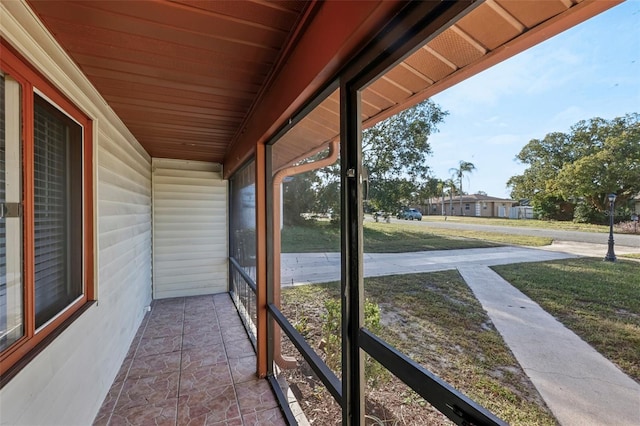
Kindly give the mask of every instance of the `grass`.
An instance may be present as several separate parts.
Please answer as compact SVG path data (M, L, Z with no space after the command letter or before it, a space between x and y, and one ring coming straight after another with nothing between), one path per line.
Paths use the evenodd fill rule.
M556 424L553 418L477 300L456 270L441 272L380 277L364 279L366 299L379 305L383 324L380 337L509 423L515 425ZM339 283L283 288L283 311L293 324L302 322L311 345L317 348L319 332L312 332L321 328L322 308L326 299L339 299ZM378 395L386 409L394 412L399 407L400 417L408 404L415 410L414 415L418 417L425 402L392 378L390 383L380 383L381 388L398 391ZM369 393L374 400L377 395L375 389Z
M475 224L499 226L522 227L560 230L571 231L577 231L603 233L609 232L609 226L581 223L576 223L568 221L550 221L530 219L524 219L516 220L512 219L496 218L467 217L453 216L448 216L447 221ZM444 216L423 216L423 221L444 221Z
M549 245L553 242L553 238L546 237L510 234L491 232L467 230L463 230L437 228L428 230L434 235L445 237L461 237L497 243L503 245L539 246Z
M600 259L583 258L548 262L498 266L493 269L595 348L599 352L616 364L626 373L637 381L640 381L640 264L631 261L605 262Z
M635 259L640 259L640 253L632 253L628 254L624 254L618 256L620 257Z
M550 244L553 239L544 237L528 236L450 229L431 229L427 227L417 227L402 223L385 223L365 222L363 226L364 250L369 253L394 253L436 250L476 248L494 247L507 244L512 245L538 246ZM311 222L306 226L286 226L282 232L282 252L289 253L314 252L340 252L340 226L326 222Z

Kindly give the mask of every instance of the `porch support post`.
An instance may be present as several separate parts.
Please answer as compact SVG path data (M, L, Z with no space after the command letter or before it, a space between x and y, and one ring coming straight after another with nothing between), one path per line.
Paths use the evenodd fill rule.
M262 177L263 176L265 186L262 193L265 197L264 204L264 209L261 214L265 221L264 228L264 238L265 278L266 304L274 303L275 299L274 294L274 287L275 283L273 270L274 266L274 232L280 232L280 229L274 229L273 218L275 209L281 207L274 205L273 176L272 153L272 145L265 145L259 144L263 152L264 160L262 163L264 166ZM280 344L279 338L277 343L274 338L275 334L275 327L278 327L272 317L268 312L265 304L266 354L266 366L268 375L274 375L274 358L275 344Z
M268 372L267 329L268 320L267 307L267 222L266 214L267 210L267 190L268 186L266 180L266 147L262 144L258 144L256 148L255 157L255 173L256 185L255 189L256 217L256 283L257 287L256 300L257 330L257 364L256 369L258 377L265 377Z
M357 425L364 424L364 357L359 345L359 332L364 323L363 306L363 274L362 251L363 241L361 224L363 219L361 178L362 174L361 157L361 135L360 92L352 89L343 83L341 89L341 219L342 226L341 239L341 270L342 281L341 296L342 318L342 359L343 425Z

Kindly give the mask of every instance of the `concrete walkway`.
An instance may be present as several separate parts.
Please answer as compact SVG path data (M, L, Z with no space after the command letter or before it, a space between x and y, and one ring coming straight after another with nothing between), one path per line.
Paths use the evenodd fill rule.
M516 358L562 426L609 425L640 425L640 385L630 378L588 344L488 267L459 266L458 270L478 299Z
M560 240L555 240L551 245L539 247L543 250L569 253L581 256L605 258L608 248L607 244L597 244L580 242L576 242ZM636 254L640 253L640 247L633 247L618 245L614 245L614 252L619 259L621 255L628 254Z
M390 254L365 254L364 276L377 276L457 269L470 287L555 416L562 426L640 425L640 386L570 330L565 327L539 306L489 268L494 265L543 261L606 253L600 245L563 243L542 249L507 247ZM287 286L340 280L340 253L306 253L302 254L282 254L282 285Z

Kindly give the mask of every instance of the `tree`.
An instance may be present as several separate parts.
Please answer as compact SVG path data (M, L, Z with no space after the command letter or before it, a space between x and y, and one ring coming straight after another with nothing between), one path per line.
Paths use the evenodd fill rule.
M391 212L398 209L403 205L419 201L423 193L421 189L430 179L427 158L432 152L428 139L431 134L437 131L437 126L449 114L429 99L378 123L363 131L362 140L363 164L369 171L369 203L373 209ZM294 216L300 212L313 210L320 212L331 210L338 214L340 203L339 191L340 185L340 167L337 163L332 166L295 177L298 182L284 198L285 210ZM326 156L324 151L304 161L311 161ZM310 191L316 196L310 207L308 196ZM301 191L301 199L295 199L294 189ZM304 186L300 180L309 180Z
M507 183L512 190L511 194L513 198L529 198L535 210L541 217L557 219L573 218L573 208L580 206L581 216L591 221L601 221L608 207L607 195L614 192L617 196L616 205L623 206L635 195L640 193L640 114L633 113L610 120L594 118L576 123L567 134L558 132L547 134L542 140L532 139L518 154L517 159L529 166L523 174L511 177Z
M401 206L413 202L414 198L417 193L417 187L413 182L406 179L388 179L371 182L370 197L370 205L374 210L379 211L392 212L398 210Z
M440 180L433 177L429 177L426 181L419 185L418 185L417 189L418 205L425 205L425 201L426 202L428 214L432 214L431 205L431 200L436 197L440 194L439 189L439 184Z
M426 160L431 153L429 137L432 133L437 132L437 126L449 114L429 99L417 105L403 111L363 131L362 142L363 164L369 170L370 193L370 204L376 208L387 211L397 210L404 204L411 202L418 195L420 186L429 179L429 168Z
M314 182L318 182L315 172L308 172L287 178L283 183L283 204L287 207L283 213L283 220L285 225L297 225L303 223L305 219L300 215L311 211L314 205L316 198L314 187Z
M315 171L317 180L314 186L316 197L314 207L314 212L332 212L333 217L339 216L341 203L340 198L340 165L337 161L335 164ZM319 158L326 158L326 152L319 153Z
M443 180L439 179L438 178L437 183L438 194L441 194L441 202L442 200L441 207L441 215L444 216L446 212L445 211L445 196L446 182Z
M470 173L477 169L473 163L462 160L460 160L458 168L452 168L448 171L454 175L458 180L458 186L460 193L460 214L463 215L462 202L462 197L463 193L462 186L462 181L465 173Z
M623 205L634 196L640 192L640 123L636 121L635 126L626 126L626 130L622 130L617 134L609 134L598 149L570 163L565 164L557 176L557 188L560 194L566 199L573 197L582 197L587 204L599 211L606 211L609 205L608 193L616 193L618 205Z
M455 180L451 178L444 180L444 188L448 188L449 200L449 213L450 215L453 211L453 198L454 192L455 194L457 190ZM443 202L444 200L444 192L443 194Z

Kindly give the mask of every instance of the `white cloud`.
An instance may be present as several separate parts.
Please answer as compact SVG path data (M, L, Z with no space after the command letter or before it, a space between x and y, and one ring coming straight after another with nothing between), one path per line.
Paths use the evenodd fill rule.
M480 128L486 128L490 127L495 128L504 128L509 127L508 123L504 120L503 120L501 116L496 115L480 121L474 121L474 126Z
M501 134L499 135L492 136L486 140L486 143L492 145L521 145L523 140L522 135L512 134Z
M585 119L587 114L583 108L576 105L572 105L555 114L552 120L548 125L555 130L548 130L553 131L568 132L570 127L574 124L581 120Z

